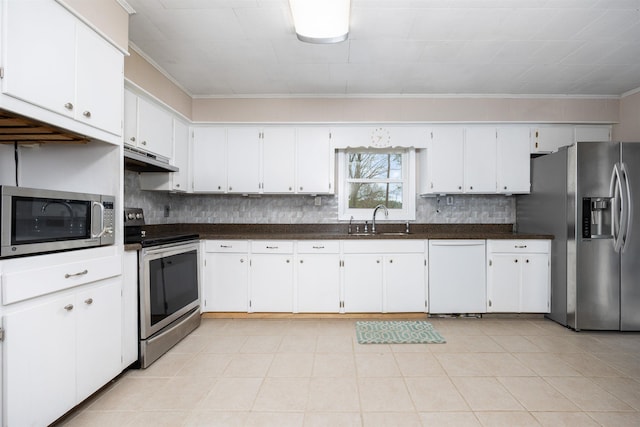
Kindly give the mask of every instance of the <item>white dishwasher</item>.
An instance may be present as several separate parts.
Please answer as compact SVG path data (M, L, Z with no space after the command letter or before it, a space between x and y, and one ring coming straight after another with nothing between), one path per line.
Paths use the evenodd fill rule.
M486 313L486 278L485 255L485 240L429 240L429 313L434 314L465 313Z

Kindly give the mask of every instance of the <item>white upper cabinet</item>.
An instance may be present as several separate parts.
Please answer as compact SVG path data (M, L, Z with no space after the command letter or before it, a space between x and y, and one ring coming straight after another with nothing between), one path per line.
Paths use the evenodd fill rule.
M464 193L494 193L496 190L496 130L492 127L471 127L465 129L464 158Z
M302 127L297 129L296 160L296 193L303 194L334 193L334 174L335 152L331 150L330 129L323 127Z
M511 194L530 192L530 164L529 141L529 129L524 127L505 127L497 129L497 168L496 172L497 188L498 193Z
M249 126L227 127L203 126L194 128L194 135L192 153L193 192L244 194L333 194L334 180L334 157L330 146L329 129L321 127L257 127Z
M227 191L234 193L259 193L261 185L261 165L260 128L252 127L233 127L228 129L227 140Z
M153 102L148 100L125 89L124 115L125 125L124 143L129 145L156 155L168 161L172 159L173 151L173 117L171 113Z
M432 140L428 148L418 154L422 167L426 164L426 173L421 171L420 194L503 194L526 193L530 191L529 164L530 160L529 143L529 128L524 126L502 127L486 126L452 127L434 128Z
M141 189L146 190L184 192L188 191L189 171L189 127L184 121L173 118L173 137L172 141L173 151L171 163L179 169L177 172L153 172L140 174L140 185Z
M225 128L213 127L195 127L193 130L193 137L191 151L191 162L192 186L191 191L196 192L219 193L226 193L227 185L227 171L226 150L227 146L226 139L227 132Z
M575 142L588 142L607 141L611 141L611 133L612 129L610 125L581 125L575 127Z
M431 133L431 141L428 148L427 185L426 193L462 193L464 184L464 127L444 127L433 129Z
M567 125L550 125L546 126L541 126L531 129L531 141L530 152L539 154L555 152L561 147L571 145L574 141L574 127Z
M263 193L293 193L295 190L295 147L296 141L295 128L291 127L273 127L262 130L262 147L263 153L262 160L263 172L261 188Z
M55 1L16 1L4 2L7 16L3 19L7 25L3 40L4 64L3 69L2 92L18 99L115 135L122 135L123 54L66 10Z

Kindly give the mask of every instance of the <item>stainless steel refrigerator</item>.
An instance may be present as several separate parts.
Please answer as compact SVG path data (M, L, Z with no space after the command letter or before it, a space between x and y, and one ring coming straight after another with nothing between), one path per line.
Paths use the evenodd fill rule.
M581 142L549 154L531 159L531 194L516 197L517 231L549 233L556 237L552 242L551 282L551 312L546 316L576 330L609 330L640 331L640 210L640 143L594 142Z

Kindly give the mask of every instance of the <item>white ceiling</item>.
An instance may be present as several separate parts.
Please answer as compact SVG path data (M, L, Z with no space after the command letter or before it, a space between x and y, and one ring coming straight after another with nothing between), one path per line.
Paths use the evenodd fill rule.
M287 0L126 0L137 11L130 19L130 40L146 57L154 62L193 96L328 96L454 94L593 95L620 95L640 87L640 0L351 0L350 36L346 42L330 45L316 45L297 41Z

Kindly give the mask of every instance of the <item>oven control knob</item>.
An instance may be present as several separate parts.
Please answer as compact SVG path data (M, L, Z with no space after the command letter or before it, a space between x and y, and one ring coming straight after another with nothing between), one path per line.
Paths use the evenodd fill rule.
M127 219L132 220L136 217L135 216L133 213L128 213L127 215Z
M141 219L143 218L143 214L141 213L136 213L135 216L136 219Z

